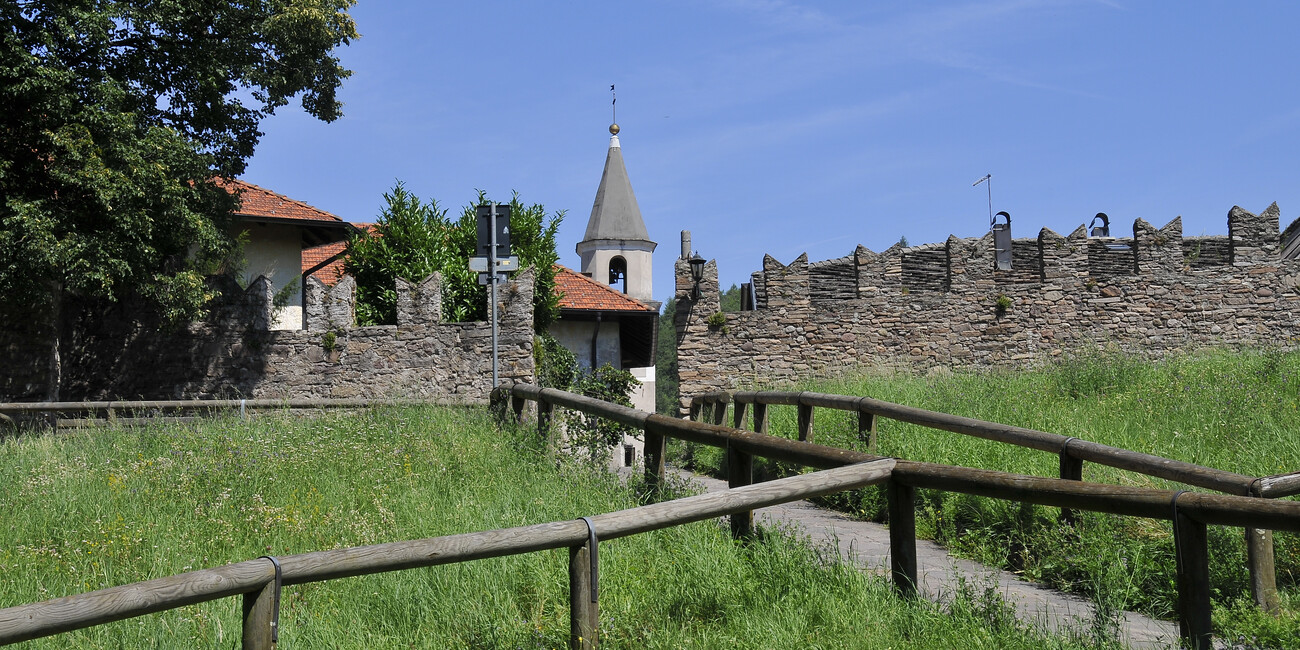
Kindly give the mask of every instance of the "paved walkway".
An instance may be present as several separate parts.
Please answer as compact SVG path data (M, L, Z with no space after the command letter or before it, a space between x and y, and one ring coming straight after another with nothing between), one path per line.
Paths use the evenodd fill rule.
M941 547L926 540L917 540L919 589L927 598L939 600L956 591L960 579L980 590L993 583L1005 600L1013 606L1022 622L1041 623L1053 631L1086 630L1093 614L1091 604L1085 599L1021 580L1016 575L970 561L952 557ZM880 524L855 520L839 512L817 507L805 500L755 511L756 520L784 524L796 524L817 544L837 548L841 557L866 569L888 574L889 529ZM1176 622L1159 621L1128 611L1120 623L1120 638L1131 648L1178 648L1178 626ZM703 486L708 493L728 489L724 481L671 469Z

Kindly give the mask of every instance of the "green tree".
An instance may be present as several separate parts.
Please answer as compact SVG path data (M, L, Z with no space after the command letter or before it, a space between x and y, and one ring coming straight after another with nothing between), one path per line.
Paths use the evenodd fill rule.
M399 277L411 282L421 282L436 270L443 278L443 317L452 322L486 319L487 288L477 283L477 274L468 269L468 258L476 254L477 219L474 205L467 206L458 220L452 221L436 201L423 202L399 181L384 197L386 205L379 216L374 234L361 233L349 242L345 271L357 281L357 317L360 324L396 323L395 279ZM555 294L556 239L563 212L549 216L541 204L524 205L515 194L511 201L511 249L520 259L520 266L535 268L534 326L542 334L559 315L558 298ZM475 205L488 200L481 192Z
M307 113L328 122L341 116L336 90L349 72L341 67L332 50L358 36L348 10L354 0L252 0L235 4L202 0L18 0L0 4L0 168L0 294L30 296L38 288L37 315L52 323L50 398L56 398L61 377L58 350L65 326L63 308L67 295L114 300L136 292L152 300L172 321L199 315L212 294L202 277L230 254L232 246L225 222L238 201L214 184L213 178L238 176L259 140L258 123L298 94Z

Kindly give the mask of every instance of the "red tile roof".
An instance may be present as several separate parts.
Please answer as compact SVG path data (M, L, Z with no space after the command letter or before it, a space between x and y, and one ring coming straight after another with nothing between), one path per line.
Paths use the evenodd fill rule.
M341 241L303 249L301 271L305 272L324 261L342 252L346 249L347 242ZM327 285L332 286L340 280L343 274L344 257L340 257L311 275ZM376 234L375 224L367 223L353 223L355 227Z
M238 179L217 179L216 184L234 195L238 194L241 200L241 206L236 215L314 221L343 222L341 218L307 204Z
M557 292L562 292L560 303L561 309L651 312L656 311L649 306L575 271L561 265L555 265L556 271L555 283Z

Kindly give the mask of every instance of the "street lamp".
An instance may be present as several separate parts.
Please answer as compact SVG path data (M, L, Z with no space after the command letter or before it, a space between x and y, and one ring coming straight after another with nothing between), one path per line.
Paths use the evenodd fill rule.
M688 261L690 267L693 286L692 299L698 300L700 296L700 284L703 278L703 273L706 260L696 252Z

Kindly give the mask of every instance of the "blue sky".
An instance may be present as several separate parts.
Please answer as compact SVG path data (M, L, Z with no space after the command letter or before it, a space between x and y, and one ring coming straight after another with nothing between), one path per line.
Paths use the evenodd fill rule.
M1276 200L1286 223L1300 215L1300 59L1294 47L1300 3L1165 2L1040 0L880 3L856 1L708 0L440 3L362 0L352 12L363 38L339 51L344 64L356 72L342 87L345 117L323 125L290 106L263 124L265 135L243 178L355 221L373 221L395 179L457 214L481 189L502 200L517 190L524 201L568 212L561 230L561 263L577 268L576 244L585 229L608 146L611 83L617 85L623 156L650 234L659 243L654 269L655 298L669 299L680 230L691 230L697 251L718 261L723 285L743 282L768 253L786 263L805 251L813 261L846 255L859 243L879 252L905 236L912 245L984 234L988 228L988 194L971 183L991 172L994 211L1010 211L1014 237L1033 237L1045 226L1065 235L1100 211L1112 216L1112 233L1127 236L1139 216L1158 226L1182 215L1185 235L1226 234L1226 213L1235 204L1257 213Z

